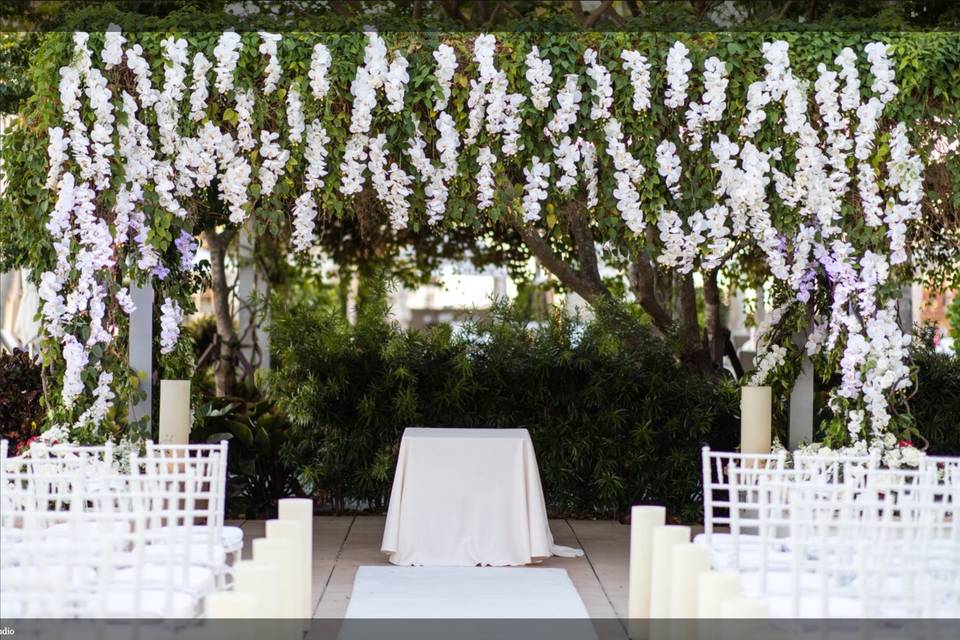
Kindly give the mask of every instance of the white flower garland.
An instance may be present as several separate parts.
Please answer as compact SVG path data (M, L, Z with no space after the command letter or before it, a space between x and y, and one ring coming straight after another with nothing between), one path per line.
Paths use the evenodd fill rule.
M676 145L672 142L668 140L662 140L656 148L656 157L659 175L664 179L666 185L674 199L679 199L682 195L681 189L679 185L680 178L682 173L681 164L677 151Z
M167 297L161 305L160 330L160 350L161 354L166 354L172 352L179 338L180 330L180 325L183 319L183 311L177 301Z
M258 48L259 53L268 57L264 72L265 76L264 80L263 91L264 95L270 95L275 91L282 75L282 69L278 57L277 44L283 37L279 34L274 34L262 31L257 33L261 39L261 43Z
M440 44L433 54L433 56L437 64L435 72L435 76L441 92L441 97L434 106L437 111L445 109L449 101L451 94L451 88L453 76L458 65L455 53L451 46L444 44Z
M550 104L550 91L552 66L549 60L541 59L538 46L533 46L525 59L527 69L524 76L530 84L531 101L535 109L543 112Z
M639 161L634 158L627 149L623 141L623 135L621 125L615 118L611 118L604 127L607 154L613 159L615 171L614 176L616 186L613 191L613 195L617 203L617 208L622 218L630 230L636 234L642 233L646 226L637 188L637 184L645 174L645 169Z
M477 206L480 211L486 210L493 205L495 196L494 169L493 169L496 158L489 147L483 147L479 150L477 160L480 167L477 176L478 192L478 201Z
M197 122L201 120L205 117L209 95L207 74L212 69L212 65L203 54L202 52L198 52L194 55L193 62L193 73L192 71L193 83L191 88L190 105L191 105L190 116L191 120Z
M647 111L651 107L650 73L651 66L645 57L637 51L625 50L620 53L624 69L630 72L630 79L633 90L633 110L639 113Z
M595 85L592 90L592 100L590 116L592 120L605 119L610 118L613 99L612 83L610 71L598 62L598 53L592 49L587 49L583 55L583 59L587 66L587 75L594 80Z
M668 52L666 64L667 72L667 87L664 102L665 106L675 109L682 107L687 98L687 91L689 84L688 72L693 68L688 56L690 50L681 42L677 41L673 44Z
M295 84L291 84L287 92L286 103L286 116L288 128L288 137L292 143L298 144L302 141L305 128L305 123L300 92Z
M311 61L308 75L313 96L317 101L322 101L325 97L329 90L330 86L327 74L332 63L332 58L328 48L323 43L319 43L314 46L311 57Z
M232 31L226 31L220 37L214 51L214 56L217 62L215 69L215 86L221 94L231 92L234 87L234 75L239 59L242 46L242 40L240 35Z
M524 194L522 200L523 221L528 222L540 220L541 203L548 195L547 189L549 185L548 179L550 175L550 162L541 162L539 156L533 156L531 160L531 166L523 169L525 179Z
M384 87L388 102L388 110L392 113L398 113L403 110L404 103L405 87L409 81L408 68L408 61L401 55L399 51L395 51L393 60L390 64L389 68L384 80Z

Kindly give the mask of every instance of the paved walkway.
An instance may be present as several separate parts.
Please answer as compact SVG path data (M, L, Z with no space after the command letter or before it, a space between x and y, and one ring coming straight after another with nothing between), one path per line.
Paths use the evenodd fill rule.
M566 568L592 618L621 618L626 617L629 543L629 527L614 521L550 520L551 528L557 544L582 548L586 554L579 558L550 558L534 567ZM313 579L314 618L340 618L345 614L357 569L360 565L387 565L386 556L379 551L384 524L384 516L324 516L314 518L314 556ZM249 557L252 539L264 536L264 521L250 521L239 522L245 533L244 557Z

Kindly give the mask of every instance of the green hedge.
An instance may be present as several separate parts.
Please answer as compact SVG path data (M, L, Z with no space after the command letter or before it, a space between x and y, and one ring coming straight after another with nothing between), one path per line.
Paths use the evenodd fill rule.
M928 442L928 453L943 455L960 455L960 353L935 353L932 327L927 327L917 332L911 354L913 362L917 369L917 383L916 392L910 400L910 408L918 430Z
M305 305L273 309L274 372L269 380L273 400L288 414L292 427L281 455L306 492L326 497L336 509L385 508L400 440L404 427L526 427L536 447L546 497L551 514L584 517L623 517L631 504L647 501L665 504L672 516L687 520L700 517L700 447L707 443L728 449L734 445L736 396L727 385L711 383L688 372L671 354L666 345L634 318L599 319L582 326L559 315L531 329L515 308L497 308L490 320L455 331L445 325L422 331L406 331L384 320L386 308L371 302L352 326L336 310Z

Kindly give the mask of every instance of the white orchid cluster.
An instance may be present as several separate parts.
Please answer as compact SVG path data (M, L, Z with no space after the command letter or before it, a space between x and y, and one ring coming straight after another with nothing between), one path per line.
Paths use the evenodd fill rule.
M454 74L458 65L455 53L452 47L446 44L440 44L433 55L437 65L435 73L435 77L439 86L441 94L441 98L435 105L435 109L438 111L445 109L451 96L451 87Z
M702 147L703 128L705 123L718 122L722 119L726 106L726 89L729 81L726 77L725 65L719 58L711 57L704 62L704 90L701 102L691 102L686 114L687 134L690 140L688 148L692 151L699 151Z
M533 46L525 59L527 70L525 76L530 85L531 102L537 111L543 111L550 105L550 88L552 80L552 66L550 61L540 57L538 46Z
M682 42L676 41L668 52L666 63L667 75L667 88L665 94L664 103L667 107L675 109L682 107L686 101L689 82L688 72L692 69L692 64L688 56L689 50Z
M630 153L625 142L621 125L617 119L610 118L604 128L607 153L613 161L615 171L614 176L616 185L613 193L619 213L627 226L633 233L638 234L642 233L646 226L638 186L646 172L645 168L640 161Z
M312 93L315 99L319 101L323 100L328 92L330 87L329 80L327 74L332 63L332 57L327 47L321 43L317 43L313 48L308 76Z
M496 39L493 35L483 34L474 41L474 54L481 77L471 81L471 88L468 100L468 128L464 138L465 144L473 144L484 128L489 136L500 136L502 154L507 157L515 155L519 150L518 143L520 135L521 118L519 114L520 105L527 99L524 95L517 93L508 93L509 84L506 73L496 67L495 59Z
M165 354L170 353L175 346L179 338L180 330L180 325L183 319L183 311L178 302L167 297L161 305L160 328L160 353Z
M592 91L592 99L590 116L592 120L605 120L611 116L611 109L613 101L613 92L611 75L608 69L598 62L598 53L592 49L588 49L584 52L583 59L587 66L587 75L595 82Z
M630 72L630 79L633 90L633 99L632 103L634 111L640 113L648 110L651 105L650 76L650 65L646 57L637 51L625 50L620 53L624 68Z
M548 194L550 170L550 163L541 161L538 156L533 156L530 167L523 168L523 172L526 179L522 201L523 220L529 223L540 219L541 204Z
M275 91L282 76L282 67L279 61L278 54L278 44L282 38L281 34L276 34L265 32L258 32L261 42L258 48L259 53L267 57L267 62L264 69L264 74L263 91L264 95L270 95Z

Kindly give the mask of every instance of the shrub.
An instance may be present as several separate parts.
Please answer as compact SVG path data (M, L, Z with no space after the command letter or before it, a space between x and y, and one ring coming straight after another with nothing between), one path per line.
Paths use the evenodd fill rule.
M44 416L44 411L40 403L43 391L42 384L41 366L26 351L16 350L12 353L0 353L0 439L8 440L11 454L16 452L23 443L39 433Z
M927 327L917 332L912 349L912 358L917 370L917 389L909 404L918 431L927 440L929 453L945 455L960 455L960 355L947 353L937 353L934 348L932 327Z
M294 478L282 464L279 453L287 438L287 422L268 402L245 401L239 398L215 398L202 404L194 413L195 422L190 434L192 442L215 443L226 439L229 443L226 507L229 518L248 518L274 517L277 499L295 494Z
M402 431L407 427L526 427L534 440L549 509L555 515L590 517L623 517L631 504L648 501L665 504L671 514L689 520L700 517L700 447L706 443L729 449L735 444L736 431L734 387L703 380L678 364L664 343L633 318L603 316L584 325L557 315L531 329L513 308L498 307L489 320L454 331L446 324L421 331L403 330L386 320L386 307L378 301L361 308L356 324L351 326L337 310L301 304L273 309L274 371L268 380L273 398L289 416L292 428L282 455L307 493L326 493L335 509L385 507Z

